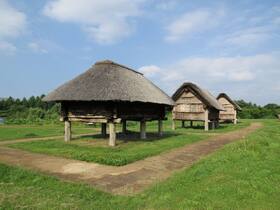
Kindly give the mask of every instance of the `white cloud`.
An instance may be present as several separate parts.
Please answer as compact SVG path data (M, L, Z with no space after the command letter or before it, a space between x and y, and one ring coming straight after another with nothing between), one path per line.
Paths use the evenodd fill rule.
M148 66L143 66L138 69L138 70L146 76L148 77L152 77L159 73L161 70L158 66L154 65L146 65Z
M17 50L17 48L11 43L4 41L0 41L0 53L3 54L7 55L11 55L15 54L15 53Z
M249 100L260 103L267 103L269 97L276 102L280 103L279 98L276 101L274 96L278 94L280 73L280 59L279 61L280 52L274 52L276 53L260 54L249 56L208 57L189 57L178 61L168 66L161 66L159 71L157 72L156 77L150 78L171 95L183 82L191 81L211 90L216 94L223 91L231 93L236 98L242 98L246 100Z
M274 27L270 26L257 26L259 27L254 27L242 29L243 30L236 31L225 38L225 43L227 44L245 47L248 46L256 45L266 41L273 37L273 35Z
M117 41L123 38L128 36L133 30L133 26L129 18L138 17L141 13L140 9L141 3L145 0L137 0L133 1L129 0L116 0L112 1L96 0L79 0L79 3L75 0L54 0L47 3L44 8L43 12L45 15L61 22L67 22L81 24L84 31L86 31L89 35L89 37L93 38L96 42L101 43L112 43Z
M209 79L215 81L223 80L224 81L249 81L253 80L261 73L269 71L276 71L276 69L280 67L280 61L278 61L277 55L271 54L258 54L260 55L248 56L243 56L223 57L211 58L203 57L187 58L182 60L178 63L176 68L182 75L186 75L186 77L193 77L197 78L203 75L203 78Z
M4 0L0 0L0 38L11 38L19 36L25 29L27 23L25 14L17 10L11 6L8 2Z
M32 50L33 52L38 53L48 53L48 51L38 43L36 42L31 42L28 44L28 48Z
M188 12L182 15L178 18L173 21L167 28L168 34L165 38L167 42L168 41L172 42L180 40L193 34L194 33L205 31L218 25L222 16L224 15L224 10L220 9L215 10L205 9L199 9L192 12Z

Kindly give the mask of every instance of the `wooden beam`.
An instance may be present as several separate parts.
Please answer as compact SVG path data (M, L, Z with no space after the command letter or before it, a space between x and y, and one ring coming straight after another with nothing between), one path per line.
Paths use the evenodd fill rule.
M163 124L162 120L158 120L158 134L160 137L163 136Z
M115 123L111 122L109 122L109 146L115 146L116 144L116 128Z
M101 126L101 133L103 137L106 137L107 131L107 124L106 123L102 123Z
M205 131L208 131L209 129L209 118L208 120L209 113L208 109L205 109L205 114L204 127Z
M71 140L71 123L68 119L66 120L65 121L65 139L64 137L65 142L67 142Z
M193 121L190 121L190 127L193 127Z
M127 127L126 120L123 120L122 123L122 133L126 133L127 131Z
M146 139L146 122L147 121L143 120L141 121L140 122L140 138L142 139Z

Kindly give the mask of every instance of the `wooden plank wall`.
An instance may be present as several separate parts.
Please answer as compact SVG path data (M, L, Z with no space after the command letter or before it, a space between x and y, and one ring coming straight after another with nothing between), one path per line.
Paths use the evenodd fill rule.
M197 98L194 94L189 91L186 90L186 91L182 93L180 97L175 101L175 105L172 112L173 116L173 119L178 120L189 120L200 121L204 121L205 117L204 115L205 111L203 102Z
M235 108L226 98L222 97L218 99L219 103L224 107L225 111L220 111L220 115L219 116L221 120L234 120L235 118L235 112L236 112Z

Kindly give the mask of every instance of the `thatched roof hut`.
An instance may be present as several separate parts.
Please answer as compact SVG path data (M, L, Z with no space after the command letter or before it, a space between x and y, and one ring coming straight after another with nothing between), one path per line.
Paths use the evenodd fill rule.
M205 125L205 130L208 130L208 125L211 121L213 129L218 122L219 118L219 111L223 110L223 108L216 99L210 92L206 90L201 88L195 84L188 82L181 85L176 91L171 98L175 101L175 105L172 112L173 118L173 128L175 125L175 121L178 120L183 122L186 121L190 121L192 126L192 121L204 121Z
M223 106L224 109L225 110L220 112L220 116L219 116L221 121L230 121L234 123L235 125L237 122L237 112L242 110L240 106L225 93L220 93L217 97L217 99L222 106Z
M143 76L143 74L123 65L107 60L97 62L89 69L84 73L64 84L53 91L44 98L45 101L53 101L62 103L62 117L66 124L72 121L76 121L89 122L93 123L98 122L103 123L102 130L103 134L106 134L106 125L108 122L112 132L110 132L111 145L115 144L114 135L115 137L115 123L123 122L125 127L126 120L133 120L141 122L141 137L145 139L145 122L149 120L159 120L159 128L161 134L162 124L161 120L165 119L165 108L173 105L173 100L159 88Z

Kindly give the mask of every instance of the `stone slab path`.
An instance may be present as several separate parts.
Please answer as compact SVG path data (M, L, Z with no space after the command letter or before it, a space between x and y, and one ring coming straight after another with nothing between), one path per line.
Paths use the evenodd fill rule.
M124 166L117 167L85 162L46 155L27 152L22 150L18 150L4 147L0 147L0 161L7 164L19 166L42 172L56 176L64 180L84 182L94 186L97 188L110 193L123 195L134 194L142 191L154 183L164 180L170 176L176 171L182 170L189 167L202 158L224 146L224 145L243 138L248 134L263 126L261 123L252 123L251 125L245 128L211 137L208 139L163 153L157 156L150 157Z

